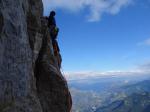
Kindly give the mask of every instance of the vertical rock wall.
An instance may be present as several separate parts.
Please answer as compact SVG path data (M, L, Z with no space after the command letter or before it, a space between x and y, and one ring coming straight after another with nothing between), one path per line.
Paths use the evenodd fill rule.
M46 23L41 23L41 19L43 11L42 0L0 0L0 112L70 112L71 103L71 99L67 85L66 81L61 74L57 64L57 59L54 55L50 37L46 26L42 26Z

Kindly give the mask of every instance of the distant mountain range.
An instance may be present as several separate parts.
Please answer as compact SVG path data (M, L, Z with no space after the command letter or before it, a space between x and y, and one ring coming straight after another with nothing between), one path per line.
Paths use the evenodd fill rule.
M84 84L86 83L80 83L84 85L78 85L79 83L77 83L73 84L73 83L70 85L72 97L73 97L73 112L150 112L150 81L149 79L141 80L136 81L138 80L127 81L126 79L122 80L123 79L120 80L113 78L114 79L110 78L112 79L102 80L102 82L98 79L100 82L97 81L92 83L88 83L87 86ZM99 87L97 86L101 83L103 82L103 84L104 88ZM84 88L85 85L86 87ZM94 89L91 88L93 87ZM102 89L100 90L97 89ZM118 85L117 83L118 81Z
M93 112L150 112L150 80L145 80L147 81L143 81L136 84L125 86L120 89L122 89L122 93L121 91L117 93L118 95L115 95L115 100L110 103L106 104L106 106L102 106L97 109ZM124 94L124 97L117 98L116 96L120 96L119 95L120 94Z
M100 107L93 112L150 112L150 94L146 92L143 94L137 94L135 93L130 96L127 97L121 100L119 100L119 99L111 103L106 106Z

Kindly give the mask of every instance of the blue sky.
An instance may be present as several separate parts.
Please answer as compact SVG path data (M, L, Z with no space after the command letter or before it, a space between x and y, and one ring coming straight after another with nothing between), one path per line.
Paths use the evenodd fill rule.
M44 6L44 15L48 15L50 10L55 10L57 14L56 17L57 24L60 29L59 35L58 36L58 40L60 47L63 60L62 66L65 71L118 71L116 70L122 71L126 71L138 66L142 64L150 63L150 51L149 53L150 45L150 0L89 0L56 0L43 0Z

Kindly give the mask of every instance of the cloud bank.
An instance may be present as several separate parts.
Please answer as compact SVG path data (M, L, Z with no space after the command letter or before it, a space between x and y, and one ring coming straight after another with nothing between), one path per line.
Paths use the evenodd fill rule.
M66 10L72 12L78 12L85 9L88 11L86 13L89 15L86 15L88 21L92 22L99 21L104 13L105 13L109 14L114 15L118 13L119 13L122 8L127 6L132 3L132 0L43 0L45 10L56 9L61 9Z
M147 75L145 76L150 76L150 62L148 62L143 64L142 64L133 69L126 71L114 71L98 72L88 71L80 72L82 71L76 72L65 72L65 76L68 81L88 79L96 78L100 77L98 78L102 77L100 78L107 77L113 77L128 76L142 76Z

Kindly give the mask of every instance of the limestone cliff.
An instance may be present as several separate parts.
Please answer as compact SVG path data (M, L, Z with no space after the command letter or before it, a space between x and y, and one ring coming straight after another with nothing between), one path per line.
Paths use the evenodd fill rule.
M59 68L58 61L60 62L61 58L60 54L57 56L54 55L53 47L51 42L51 38L48 31L47 26L46 20L42 18L43 14L43 6L41 0L0 0L0 112L69 112L71 108L71 98L66 81L62 75Z

